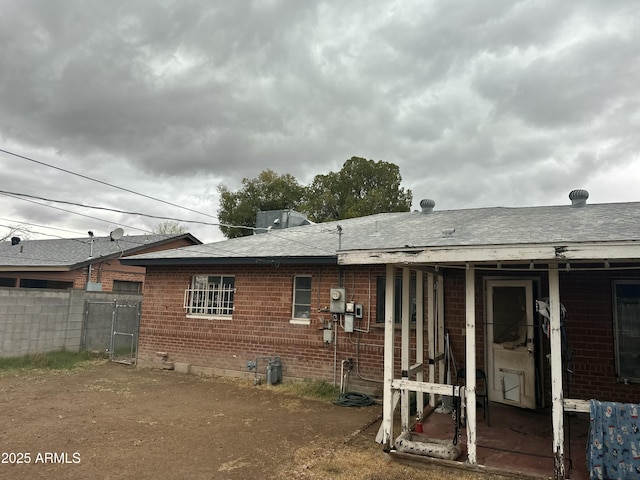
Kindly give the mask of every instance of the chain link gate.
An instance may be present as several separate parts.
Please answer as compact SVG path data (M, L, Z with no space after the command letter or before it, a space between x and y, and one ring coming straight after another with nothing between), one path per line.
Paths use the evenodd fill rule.
M85 314L82 338L82 348L87 350L98 351L107 353L112 361L129 365L135 364L137 359L138 335L140 322L141 302L137 301L128 302L115 300L110 302L85 300Z

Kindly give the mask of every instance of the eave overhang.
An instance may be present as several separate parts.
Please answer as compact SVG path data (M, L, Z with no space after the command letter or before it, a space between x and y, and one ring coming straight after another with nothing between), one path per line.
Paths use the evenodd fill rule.
M574 243L468 246L422 247L408 247L400 249L360 250L338 251L338 265L403 264L429 264L501 262L539 262L546 261L550 262L604 260L628 260L632 261L640 259L640 243L636 241L620 242Z
M198 258L194 257L184 258L158 258L142 259L124 258L120 259L121 263L125 265L146 266L144 267L153 266L219 265L287 265L306 264L337 265L337 256L286 256L280 257L276 256L254 257L202 257Z

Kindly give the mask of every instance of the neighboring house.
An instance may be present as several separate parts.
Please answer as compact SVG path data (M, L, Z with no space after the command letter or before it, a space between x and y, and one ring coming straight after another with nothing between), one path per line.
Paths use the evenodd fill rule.
M431 404L447 395L466 395L467 413L466 464L476 465L476 367L487 373L489 402L533 411L551 408L553 477L565 478L564 413L589 411L590 400L633 403L640 397L640 203L587 204L588 192L577 189L570 194L571 205L434 211L434 201L423 200L421 212L391 213L292 228L264 234L122 259L125 264L147 267L139 351L140 362L150 364L160 355L191 365L193 370L230 374L246 372L247 360L280 357L285 378L311 378L350 384L358 389L382 393L384 409L379 441L391 452L399 442L394 435L394 408L400 402L402 434L410 430L409 393L416 393L419 419L427 396ZM447 372L451 356L465 369L465 388L445 385L455 372Z
M118 238L90 236L82 238L35 240L22 240L16 236L9 241L0 242L0 287L64 289L85 289L95 291L113 291L127 293L141 293L145 274L144 267L126 266L121 264L120 259L135 254L202 244L190 234L150 234L126 236Z

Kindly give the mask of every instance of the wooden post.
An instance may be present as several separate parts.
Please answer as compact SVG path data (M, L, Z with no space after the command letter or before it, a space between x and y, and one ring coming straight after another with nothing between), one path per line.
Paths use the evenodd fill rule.
M549 296L551 368L552 414L554 469L554 480L560 480L565 478L564 454L563 402L562 367L562 350L559 283L559 276L557 265L549 265Z
M395 270L394 265L388 264L386 268L385 303L385 325L384 348L384 370L383 374L384 378L383 389L383 428L382 443L386 451L391 450L393 443L393 417L394 409L392 384L394 372L394 300Z
M424 382L424 273L421 271L416 271L416 358L416 364L420 365L421 369L416 373L416 381L420 382ZM418 418L422 418L424 409L424 392L416 392L417 414Z
M476 331L475 324L475 270L473 266L467 266L465 278L466 282L466 353L465 364L466 372L465 383L466 387L467 421L467 443L468 463L475 465L477 463L476 434L476 377L475 373L476 367L476 346L475 335Z
M435 375L436 371L435 358L437 352L436 347L437 332L436 329L435 308L436 304L435 297L435 293L434 274L430 272L427 275L427 333L428 347L429 369L428 379L429 383L435 383ZM435 407L436 398L435 394L429 394L429 403L431 407Z
M410 323L411 319L410 310L410 286L411 270L406 267L402 267L402 279L401 338L401 370L403 379L409 380L410 355ZM410 391L404 387L401 391L401 428L403 433L409 431L410 415Z

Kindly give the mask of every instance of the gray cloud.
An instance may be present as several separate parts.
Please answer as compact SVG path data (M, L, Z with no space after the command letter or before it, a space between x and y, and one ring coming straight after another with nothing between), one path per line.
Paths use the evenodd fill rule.
M267 168L310 182L314 175L336 170L353 155L399 164L405 187L413 190L417 206L421 197L435 198L438 208L563 203L570 189L582 187L599 191L594 201L628 201L635 195L627 189L599 189L597 184L616 185L612 179L622 170L633 178L638 152L640 52L640 9L634 1L536 2L439 0L431 2L411 1L301 2L293 0L237 1L124 1L70 0L62 4L40 0L0 1L0 95L4 102L0 130L3 148L213 215L217 209L216 187L221 183L233 188ZM188 218L196 215L122 192L0 154L0 189L42 193L49 197ZM63 223L84 231L91 220L2 197L5 209L20 218L50 225ZM126 221L136 227L153 228L156 220L105 213L110 223ZM220 237L215 228L192 226L205 239Z

